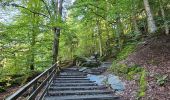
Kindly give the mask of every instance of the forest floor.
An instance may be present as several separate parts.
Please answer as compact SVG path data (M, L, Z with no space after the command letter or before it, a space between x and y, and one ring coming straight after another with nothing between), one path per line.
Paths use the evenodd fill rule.
M3 99L16 91L21 87L18 86L15 86L7 88L5 92L0 93L0 100L5 100Z
M144 100L170 100L170 58L170 36L158 36L156 37L148 38L143 41L145 42L143 42L137 46L136 51L131 54L124 60L120 62L130 66L132 64L137 64L143 67L147 72L146 80L147 82L147 88L145 92L147 94L141 99ZM122 95L125 100L135 100L136 98L135 94L136 95L139 89L139 82L138 82L134 80L128 81L130 80L124 80L124 81L126 84L126 88ZM156 77L157 75L161 76L165 76L168 75L167 79L164 80L162 77L162 81L164 82L164 85L162 86L158 85L158 80Z

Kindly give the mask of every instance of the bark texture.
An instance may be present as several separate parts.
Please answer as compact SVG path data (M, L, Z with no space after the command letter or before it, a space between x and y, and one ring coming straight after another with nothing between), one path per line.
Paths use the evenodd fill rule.
M59 45L60 31L61 29L58 27L54 27L56 28L53 28L54 35L53 48L53 62L51 63L55 64L57 61L58 54L59 50ZM62 17L62 10L63 6L62 8L63 0L57 0L57 2L56 6L57 4L56 9L56 14L58 15L56 15L58 19L57 20L57 21L61 21Z
M147 17L148 28L148 32L151 33L155 33L157 29L156 24L155 26L155 21L154 21L152 13L150 7L148 0L143 0L146 13Z
M165 16L165 12L162 4L162 0L159 0L161 13L164 23L165 33L167 35L169 35L169 30L168 23Z

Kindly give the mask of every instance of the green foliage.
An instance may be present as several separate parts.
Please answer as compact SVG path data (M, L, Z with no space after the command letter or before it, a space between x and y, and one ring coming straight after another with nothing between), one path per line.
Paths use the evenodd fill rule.
M132 44L134 43L130 44L126 44L124 48L118 53L116 57L118 61L119 60L124 60L126 58L135 50L136 44Z
M112 64L111 70L116 74L123 74L127 73L127 71L128 67L124 64L118 64L118 63L114 61Z
M145 69L144 69L140 66L139 65L135 65L129 66L129 67L124 64L119 64L113 63L111 69L113 73L124 77L125 78L129 80L137 80L139 82L139 86L138 95L137 94L138 99L144 96L145 96L145 92L147 88L146 76L146 72Z
M10 5L2 8L14 9L20 12L17 16L12 16L12 20L10 23L0 22L0 63L0 81L4 82L5 86L9 86L13 84L17 84L24 83L36 75L37 71L42 71L47 68L51 64L52 60L52 48L54 36L53 28L59 28L61 29L59 49L59 54L58 58L61 58L61 60L70 60L74 59L74 55L78 55L83 57L87 57L91 56L95 52L100 52L101 59L106 60L105 57L113 55L116 56L116 60L113 63L112 69L115 73L125 75L129 79L133 79L133 76L143 71L138 65L128 67L124 64L118 64L118 62L127 58L129 54L133 52L135 49L136 44L140 39L144 35L148 36L147 31L147 27L146 14L144 13L143 0L76 0L75 1L68 10L69 13L62 17L56 9L58 5L57 0L22 0L18 3L17 1L10 0L2 1L3 5ZM169 19L168 13L170 13L168 9L169 7L169 0L165 0L157 1L151 0L149 3L153 12L153 16L155 17L156 23L160 29L164 28L163 21ZM160 9L159 4L162 4L166 15L164 19L160 13ZM68 8L70 3L69 0L64 0L63 9ZM158 79L158 84L164 84L166 77L162 77ZM84 58L75 58L82 62L86 62ZM16 7L11 7L11 3L15 3L19 5ZM21 77L15 77L11 76L17 74L24 75ZM34 66L34 72L30 71L30 66Z
M164 86L168 79L168 75L166 74L167 75L162 75L158 74L157 76L156 74L156 81L157 79L156 83L160 86Z
M123 76L127 79L131 80L135 78L133 77L140 73L143 69L141 66L137 65L133 65L128 67L128 66L124 64L120 64L116 62L113 62L111 69L113 73L119 75Z
M139 86L138 95L138 99L139 99L144 96L145 96L145 92L147 88L146 74L146 71L144 70L142 71L141 71L140 75Z
M128 66L122 62L121 61L127 58L129 54L130 54L135 50L136 44L137 43L133 43L126 45L118 54L115 61L114 60L111 68L111 71L115 74L122 76L126 79L129 80L137 80L139 83L139 88L137 96L138 98L136 99L138 99L144 96L145 94L145 93L147 86L146 77L146 73L145 69L140 66L141 65L134 64L130 66Z
M0 86L0 93L3 92L5 92L6 91L4 87Z

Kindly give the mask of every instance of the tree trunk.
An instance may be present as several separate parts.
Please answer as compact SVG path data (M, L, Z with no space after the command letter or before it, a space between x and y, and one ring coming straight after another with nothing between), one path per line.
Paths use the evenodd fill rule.
M53 63L54 65L57 61L58 52L59 46L59 42L60 30L56 28L53 29L54 35L53 48Z
M120 17L120 14L117 15L119 16L116 20L117 28L116 30L117 32L117 36L118 50L120 51L122 49L124 41L124 36L123 27Z
M136 4L135 0L132 0L132 20L134 31L135 33L139 34L140 32L137 22L136 17L137 19L136 15L137 10L136 12L136 10L137 6L136 8Z
M31 45L30 49L31 53L30 60L30 70L34 70L35 68L35 51L36 37L36 30L39 30L34 26L38 25L38 21L36 19L37 16L34 14L32 15L33 21L32 25L33 23L33 27L31 36L31 40L30 47Z
M164 23L165 33L167 35L169 35L169 29L167 21L165 16L165 12L162 4L162 0L159 0L161 13Z
M53 48L53 52L52 50L53 54L53 62L51 63L55 64L57 61L58 54L59 48L59 44L60 32L60 28L54 27L56 28L53 28L54 35ZM55 5L57 5L56 9L57 15L56 15L58 19L56 20L61 21L62 17L62 8L63 0L57 0L57 4ZM59 2L59 7L58 5Z
M35 50L34 47L35 49L35 32L33 28L32 37L31 43L31 47L30 50L31 48L30 52L31 51L30 64L30 70L34 70L35 68L34 69L34 64L35 60L34 62L35 52L34 54Z
M99 19L97 19L97 24L96 22L97 27L98 39L99 46L99 50L100 58L103 54L102 47L102 42L101 29Z
M99 34L99 46L100 54L100 58L103 54L102 47L102 37L100 32Z
M138 34L139 33L140 33L137 23L136 18L136 16L134 16L133 21L134 28L134 32Z
M151 12L150 6L148 0L143 0L146 13L147 17L148 29L149 33L155 33L157 29L156 25L155 24L155 20L154 22L153 16Z

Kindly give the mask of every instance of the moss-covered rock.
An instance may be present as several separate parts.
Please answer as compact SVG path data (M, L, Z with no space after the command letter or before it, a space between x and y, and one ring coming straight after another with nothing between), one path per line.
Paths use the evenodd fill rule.
M73 65L77 65L78 62L80 65L86 62L88 60L84 57L75 55L74 57L73 64Z
M84 62L82 65L81 63L81 66L86 67L97 67L102 64L98 61L99 62L93 61L87 61L88 62Z

